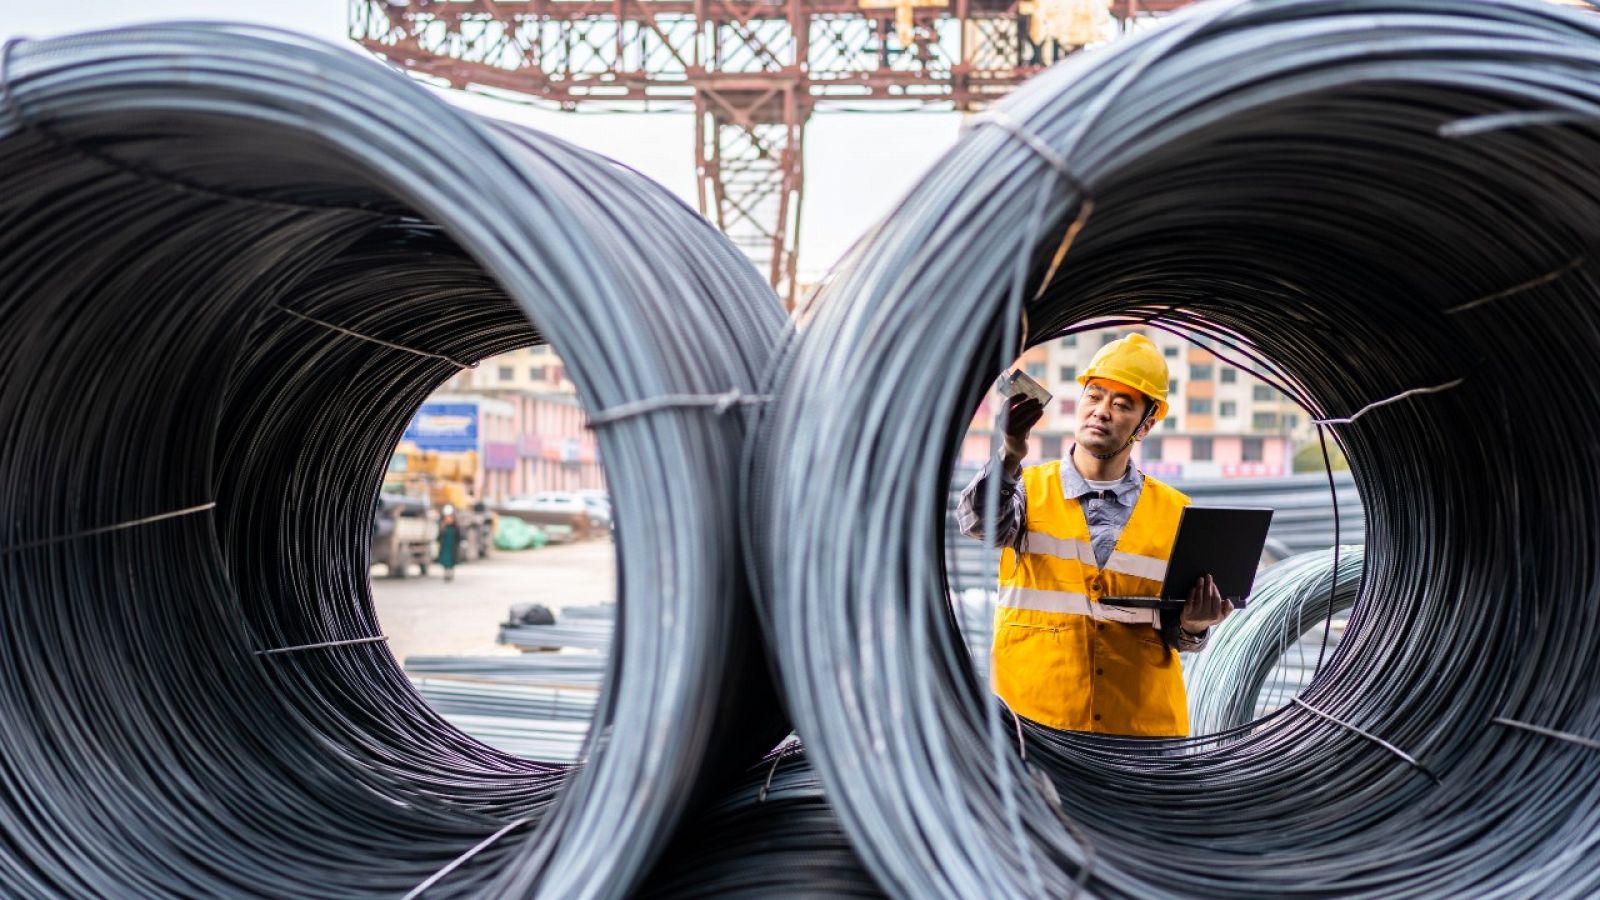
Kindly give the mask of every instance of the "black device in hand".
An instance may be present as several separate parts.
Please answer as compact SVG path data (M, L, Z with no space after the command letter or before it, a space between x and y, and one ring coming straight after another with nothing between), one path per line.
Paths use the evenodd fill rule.
M1235 608L1244 608L1256 574L1273 514L1272 509L1189 506L1182 511L1174 545L1168 561L1162 588L1158 597L1105 597L1101 602L1115 606L1182 610L1190 589L1201 576L1211 574L1223 599L1231 600Z
M1036 400L1042 405L1047 406L1052 398L1051 394L1038 382L1019 369L1015 369L999 381L997 387L1002 394L1008 397L1019 393Z

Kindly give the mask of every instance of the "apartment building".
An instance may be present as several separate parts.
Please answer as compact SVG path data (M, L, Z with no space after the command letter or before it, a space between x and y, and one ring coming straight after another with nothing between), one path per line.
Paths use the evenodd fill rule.
M565 366L548 344L516 350L484 360L474 369L463 370L450 380L451 389L462 391L518 390L541 394L574 394L576 389L569 377Z
M574 394L530 391L514 389L498 389L481 392L513 407L517 432L514 439L515 458L502 499L555 490L564 491L604 488L604 479L594 435L586 426L586 419Z

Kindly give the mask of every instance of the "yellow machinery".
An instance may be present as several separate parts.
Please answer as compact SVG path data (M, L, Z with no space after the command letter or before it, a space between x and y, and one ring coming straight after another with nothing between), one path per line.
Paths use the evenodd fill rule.
M384 480L384 492L403 493L426 497L436 509L449 505L459 511L473 504L472 493L478 471L478 454L474 451L444 451L420 450L412 441L402 441L398 445Z
M446 507L452 508L456 518L461 540L458 557L462 562L487 557L492 542L494 526L493 515L476 495L475 488L480 465L478 453L474 451L440 451L419 449L412 441L402 441L397 446L383 481L383 494L403 495L424 501L430 509L430 519L441 520Z

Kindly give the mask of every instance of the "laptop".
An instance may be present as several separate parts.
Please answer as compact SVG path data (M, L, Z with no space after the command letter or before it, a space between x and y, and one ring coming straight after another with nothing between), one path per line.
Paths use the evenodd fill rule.
M1188 506L1180 514L1179 526L1159 597L1103 597L1101 603L1122 607L1181 610L1193 585L1202 575L1211 574L1222 597L1232 601L1235 608L1244 608L1255 578L1274 511L1270 509Z

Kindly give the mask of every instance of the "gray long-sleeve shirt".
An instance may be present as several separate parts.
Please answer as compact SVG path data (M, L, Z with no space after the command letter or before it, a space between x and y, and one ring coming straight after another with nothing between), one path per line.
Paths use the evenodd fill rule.
M1104 566L1113 551L1143 487L1144 475L1131 463L1123 477L1106 491L1097 490L1079 473L1069 455L1063 459L1060 469L1063 493L1067 500L1079 499L1089 527L1092 546L1098 565ZM957 507L957 525L964 535L983 540L983 508L987 501L988 479L991 471L999 471L999 506L995 522L998 544L1016 549L1026 528L1027 501L1022 481L1004 470L1003 464L997 459L979 471L962 493ZM1196 637L1180 630L1178 649L1182 652L1198 652L1207 642L1209 630Z

